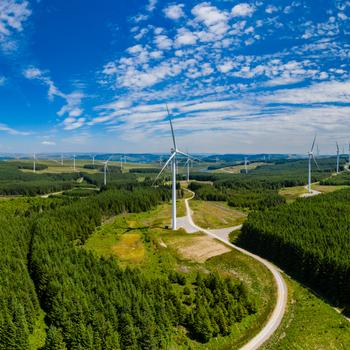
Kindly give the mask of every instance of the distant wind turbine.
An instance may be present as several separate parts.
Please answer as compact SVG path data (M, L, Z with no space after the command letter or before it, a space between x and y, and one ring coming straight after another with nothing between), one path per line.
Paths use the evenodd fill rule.
M308 153L308 192L311 193L311 166L312 160L314 161L318 169L319 169L318 163L317 162L314 156L313 152L315 144L316 138L316 134L315 136L312 145L312 146L309 152Z
M340 160L339 147L338 142L336 142L337 151L337 155L336 170L337 175L339 172L339 158Z
M245 173L248 174L248 168L247 167L248 163L248 159L246 156L244 160Z
M108 163L110 160L112 156L111 156L103 163L104 165L104 186L108 185L107 184L107 175L108 167Z
M36 170L36 155L37 154L33 153L33 171L35 174Z
M64 162L63 156L63 152L61 155L61 165L63 166L64 165L63 160Z
M73 158L73 166L75 172L76 170L76 156L74 153Z
M176 218L176 182L176 172L177 168L176 163L176 159L177 155L182 155L186 157L191 158L189 155L181 151L177 148L175 136L172 122L169 110L167 104L166 107L169 120L172 135L173 147L172 149L171 147L171 155L164 165L163 167L157 176L154 182L156 182L160 176L169 164L171 164L172 180L172 230L176 230L177 229Z

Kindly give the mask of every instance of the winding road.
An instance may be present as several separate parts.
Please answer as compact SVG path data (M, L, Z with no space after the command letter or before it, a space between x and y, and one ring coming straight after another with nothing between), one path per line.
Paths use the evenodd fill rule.
M268 268L271 272L275 281L277 289L277 300L273 311L268 321L259 333L239 350L255 350L260 348L272 335L279 326L285 313L288 295L288 290L285 282L279 270L272 264L266 260L239 247L231 243L228 237L229 233L235 229L240 229L242 225L232 228L217 230L209 230L199 227L193 222L192 215L192 211L188 202L195 196L195 193L187 189L187 191L191 193L191 197L185 199L186 213L186 217L179 218L177 219L179 227L183 227L187 232L191 233L200 231L220 241L234 249L235 249L253 258Z

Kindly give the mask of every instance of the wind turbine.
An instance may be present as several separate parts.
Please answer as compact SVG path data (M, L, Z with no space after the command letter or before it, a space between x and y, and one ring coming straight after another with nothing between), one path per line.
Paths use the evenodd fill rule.
M95 164L95 155L92 155L92 163L94 167Z
M112 156L111 156L103 163L104 165L104 186L106 186L107 182L107 177L108 163Z
M247 167L248 163L248 159L246 156L244 160L245 173L248 174L248 168Z
M154 182L156 182L160 176L169 164L171 164L172 182L172 230L176 230L177 229L176 218L176 194L177 196L176 189L176 159L177 155L182 155L186 157L191 158L189 155L181 151L177 148L175 136L172 122L169 110L167 105L166 104L166 108L169 120L172 135L173 147L172 149L171 147L171 155L164 165L163 167L157 176Z
M74 153L73 158L73 166L75 172L76 170L76 156Z
M61 164L63 167L63 152L61 155Z
M185 164L187 171L187 182L191 181L190 180L190 170L191 160L192 162L191 158L188 157L186 162Z
M311 166L312 160L314 161L318 169L319 169L319 167L313 153L314 148L316 139L316 134L315 136L312 145L312 146L309 152L308 153L308 192L311 193Z
M339 151L339 147L338 142L336 142L337 152L337 158L336 169L336 173L339 174L339 160L340 156Z
M37 154L33 153L33 171L35 174L36 170L36 155Z

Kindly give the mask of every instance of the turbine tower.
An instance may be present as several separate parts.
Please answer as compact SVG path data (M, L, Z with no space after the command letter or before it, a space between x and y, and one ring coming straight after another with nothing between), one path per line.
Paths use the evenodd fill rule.
M108 185L107 184L107 175L108 167L108 163L112 156L111 156L103 163L104 165L104 186Z
M336 169L336 173L339 174L339 158L340 160L339 147L338 142L336 142L337 152L337 156Z
M187 182L191 181L190 180L190 170L191 160L192 162L191 158L188 157L186 162L185 164L187 172Z
M63 152L61 155L61 164L63 167Z
M245 156L244 163L245 173L248 174L248 170L247 166L248 162L248 158L246 157Z
M74 153L73 158L73 166L75 172L76 170L76 156Z
M37 154L33 153L33 171L35 174L36 170L36 155Z
M308 192L311 193L311 166L312 160L314 161L318 169L319 169L319 167L313 153L314 148L316 139L316 134L315 136L312 145L312 146L309 152L308 153Z
M94 167L95 164L95 155L92 155L92 163Z
M172 230L176 230L177 229L176 218L176 182L176 159L177 155L182 155L186 157L191 158L189 155L181 151L177 148L175 136L172 122L169 110L167 105L166 104L166 108L169 120L172 135L173 147L172 149L171 147L171 155L164 165L163 167L157 176L154 182L156 182L160 176L169 164L171 164L172 182Z

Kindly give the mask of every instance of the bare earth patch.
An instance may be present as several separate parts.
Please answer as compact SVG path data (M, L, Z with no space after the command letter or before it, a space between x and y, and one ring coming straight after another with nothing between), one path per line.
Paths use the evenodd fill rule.
M179 238L171 241L171 246L178 250L181 255L187 259L193 260L197 262L204 262L208 259L214 256L220 255L227 252L232 250L214 239L206 236L190 237Z

